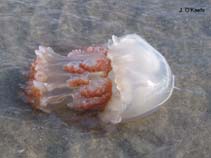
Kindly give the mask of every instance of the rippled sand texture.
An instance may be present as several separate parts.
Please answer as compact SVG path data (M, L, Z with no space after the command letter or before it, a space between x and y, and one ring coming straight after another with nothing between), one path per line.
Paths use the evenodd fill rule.
M152 1L140 0L131 1L127 0L121 1L78 0L61 0L57 1L43 0L0 0L0 7L0 122L0 157L42 158L46 157L51 158L88 157L131 158L209 158L211 154L211 33L211 18L210 1L204 1L196 2L192 0L185 2L181 0L168 2L163 0ZM49 115L41 112L33 111L29 105L23 102L19 96L21 90L19 84L24 83L25 79L22 72L26 70L35 55L33 51L40 45L50 46L57 52L64 55L72 49L93 44L104 43L110 38L112 34L121 35L129 33L137 33L142 36L165 56L175 74L176 86L180 88L175 90L170 100L155 113L145 118L133 122L123 123L117 126L109 126L99 125L94 118L84 115L82 120L73 112L69 114L62 114L63 118L53 114ZM205 7L205 13L179 13L179 8L186 7Z

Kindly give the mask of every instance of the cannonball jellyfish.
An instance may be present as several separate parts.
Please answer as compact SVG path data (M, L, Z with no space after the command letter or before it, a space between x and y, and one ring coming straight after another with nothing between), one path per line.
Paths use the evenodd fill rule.
M35 50L36 58L31 65L29 75L29 79L26 85L25 92L28 100L34 108L39 109L45 112L51 112L51 107L53 104L57 106L64 104L71 109L82 111L98 111L98 116L102 121L116 124L122 121L129 120L143 116L148 113L153 111L166 101L171 96L174 86L174 77L168 64L164 57L148 43L137 34L131 34L120 37L112 36L112 39L103 47L92 46L81 49L72 50L67 56L63 56L56 53L49 47L39 46L39 50Z

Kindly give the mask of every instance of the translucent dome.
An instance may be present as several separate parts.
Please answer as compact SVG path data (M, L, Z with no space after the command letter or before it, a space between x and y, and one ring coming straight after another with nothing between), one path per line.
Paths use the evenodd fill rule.
M118 123L124 120L132 119L138 117L142 116L154 110L166 101L171 96L174 86L174 77L168 64L165 58L161 54L142 38L136 34L130 34L119 38L114 35L108 43L108 56L111 60L112 66L111 78L113 78L113 95L104 112L100 114L101 119L107 122Z

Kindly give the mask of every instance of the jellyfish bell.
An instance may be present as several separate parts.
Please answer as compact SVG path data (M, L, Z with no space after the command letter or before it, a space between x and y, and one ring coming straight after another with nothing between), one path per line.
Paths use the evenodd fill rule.
M56 106L60 106L60 104L64 104L71 109L82 111L90 111L95 110L99 111L99 118L105 122L118 123L125 120L136 118L142 116L158 107L168 99L172 93L174 85L174 77L167 62L163 56L149 44L139 36L135 34L132 34L120 37L113 36L109 41L106 47L90 47L82 49L73 50L66 56L62 56L56 53L49 47L40 46L38 50L35 51L36 57L30 68L29 79L27 83L25 91L28 99L35 108L47 112L51 112L52 108L52 104L56 104Z
M168 64L164 57L146 41L136 34L131 34L119 38L114 35L108 43L108 56L110 59L112 64L113 82L113 94L111 99L105 109L100 115L101 119L107 122L118 123L123 120L127 120L139 117L144 115L156 109L167 100L171 96L174 86L174 77Z

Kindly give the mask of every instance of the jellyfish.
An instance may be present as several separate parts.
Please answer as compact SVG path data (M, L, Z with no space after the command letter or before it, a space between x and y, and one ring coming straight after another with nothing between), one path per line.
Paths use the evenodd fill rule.
M75 49L68 53L66 57L55 53L53 49L49 47L39 46L39 50L35 50L36 58L30 67L29 78L25 90L28 100L34 108L50 113L52 109L52 105L60 106L62 103L70 109L81 111L97 111L99 119L105 122L116 124L120 122L137 118L145 115L153 111L165 102L166 102L171 95L174 87L174 76L165 58L154 48L137 34L131 34L120 37L114 36L113 35L106 45L100 47L96 46L92 46L81 49Z

